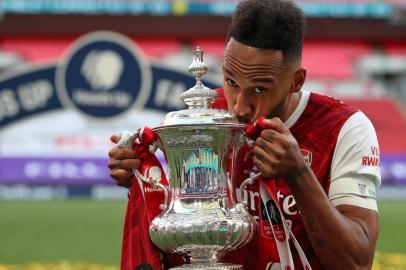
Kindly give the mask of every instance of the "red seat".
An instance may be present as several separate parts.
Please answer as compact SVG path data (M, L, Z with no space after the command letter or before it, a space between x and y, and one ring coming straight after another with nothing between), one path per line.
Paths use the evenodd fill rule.
M354 71L353 64L356 59L370 52L369 44L360 42L320 41L306 41L303 50L303 65L308 71L308 77L311 79L350 79L354 78Z
M362 111L367 115L373 124L376 130L381 151L381 153L389 154L400 153L406 153L406 118L404 114L393 100L389 98L383 98L379 99L347 99L345 102Z

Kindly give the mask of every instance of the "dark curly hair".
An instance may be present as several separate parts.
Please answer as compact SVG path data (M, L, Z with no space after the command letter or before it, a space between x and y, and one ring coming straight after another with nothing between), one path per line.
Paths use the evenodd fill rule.
M273 49L282 51L285 61L297 60L301 59L304 34L306 26L305 19L303 13L293 2L286 0L248 0L238 3L232 19L228 34L227 41L232 37L237 41L245 45L261 49Z

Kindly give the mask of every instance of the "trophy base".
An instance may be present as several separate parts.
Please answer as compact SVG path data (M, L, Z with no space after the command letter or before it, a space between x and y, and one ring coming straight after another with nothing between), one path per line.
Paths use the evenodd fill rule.
M231 264L223 263L203 264L205 263L194 263L190 264L186 264L178 267L172 268L169 269L172 270L231 270L229 269L236 270L243 270L243 267L240 265Z

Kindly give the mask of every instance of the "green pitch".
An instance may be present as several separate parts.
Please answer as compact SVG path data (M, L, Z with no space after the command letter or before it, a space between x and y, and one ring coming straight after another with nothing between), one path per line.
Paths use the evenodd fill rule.
M379 202L380 224L380 233L377 246L377 250L382 252L395 253L401 253L406 254L406 201L386 201L384 202Z
M0 202L0 263L11 264L23 264L33 262L49 263L62 261L79 262L118 266L121 247L121 235L125 210L126 201L63 200L63 201L31 202ZM406 253L406 201L380 202L380 216L381 230L377 249L382 252Z
M30 202L0 202L0 263L19 264L33 262L59 262L63 261L78 262L84 262L109 265L118 265L121 251L121 236L125 210L125 201L65 200L60 201Z

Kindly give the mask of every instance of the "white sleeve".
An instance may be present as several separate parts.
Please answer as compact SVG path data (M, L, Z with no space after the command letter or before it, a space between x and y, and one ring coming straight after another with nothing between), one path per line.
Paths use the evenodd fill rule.
M331 173L331 181L328 196L334 206L345 204L357 206L377 211L376 195L376 191L381 182L379 148L376 134L373 126L369 119L361 112L357 112L348 119L341 129L338 138L332 162Z

